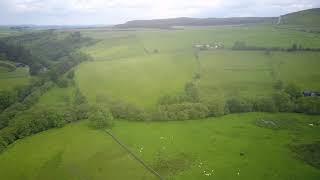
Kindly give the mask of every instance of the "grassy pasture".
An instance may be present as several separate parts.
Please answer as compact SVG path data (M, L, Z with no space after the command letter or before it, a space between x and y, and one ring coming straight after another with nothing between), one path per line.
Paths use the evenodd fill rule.
M320 65L320 53L306 52L286 53L288 52L272 52L271 55L266 55L264 51L259 52L245 51L210 51L201 53L200 57L201 67L201 75L200 88L205 96L213 93L218 96L240 96L251 97L265 95L269 95L274 92L273 85L278 80L288 83L295 83L305 90L320 90L320 83L319 85L320 74L318 68Z
M289 149L289 145L313 142L320 138L319 134L320 126L311 127L309 123L315 123L319 121L319 116L309 116L293 114L275 114L251 113L249 114L237 114L203 120L176 122L152 122L154 123L117 121L112 131L117 136L135 152L162 175L168 179L227 179L268 179L272 180L300 179L317 180L320 176L320 171L295 158L295 154ZM135 161L104 132L93 130L87 127L87 121L69 125L61 129L50 130L17 142L0 156L0 179L7 179L145 179L153 179L154 177ZM296 122L294 123L281 123L281 128L276 130L257 126L255 122L260 119L269 120L276 120L273 122ZM204 172L210 172L211 176L206 176Z
M192 179L267 179L280 179L284 180L289 179L318 179L320 176L320 171L304 163L296 158L294 153L290 151L289 144L296 144L313 142L319 140L320 136L319 132L320 126L312 127L308 124L318 122L318 116L308 116L293 114L274 114L252 113L250 114L238 114L230 115L219 118L213 118L204 120L177 122L139 123L117 122L113 130L115 134L133 149L138 154L163 175L169 179L185 180ZM291 123L281 123L281 129L275 130L259 127L255 123L258 119L275 120ZM210 177L206 176L204 172L211 173ZM165 164L158 168L160 163Z
M199 28L186 28L182 30L155 30L147 29L127 31L83 31L84 35L100 40L97 44L83 49L98 61L109 61L107 62L92 62L83 64L77 70L77 82L81 89L90 100L95 100L97 95L108 95L146 107L151 107L162 94L173 94L182 90L184 83L191 80L194 73L198 68L197 63L193 63L194 59L192 44L197 43L223 42L226 48L232 48L234 41L244 41L249 45L264 47L289 47L294 43L300 44L304 47L320 47L320 38L319 34L310 33L287 29L283 29L272 26L260 25L258 26L226 26ZM217 96L228 96L232 95L251 96L267 95L273 92L272 86L275 81L280 79L286 82L295 82L303 88L314 90L319 90L319 74L317 69L319 54L315 53L286 53L276 52L269 56L264 55L264 52L242 52L221 51L217 52L206 52L200 54L202 77L200 84L204 95ZM306 67L307 71L301 71L300 66ZM158 50L157 55L152 52Z
M93 130L88 127L86 121L69 125L61 129L53 129L25 139L14 144L1 154L0 159L0 179L8 179L12 180L19 179L67 179L131 179L144 180L155 179L153 175L145 169L131 157L108 136L105 132Z
M149 108L155 104L160 96L167 94L175 94L183 91L185 83L191 79L196 67L196 62L191 53L187 52L186 53L166 54L156 54L111 61L96 61L84 63L77 68L76 75L76 80L82 92L88 97L89 101L94 102L97 96L111 96L140 106Z
M31 78L28 72L28 68L18 68L14 71L10 72L5 68L0 67L0 90L10 90L17 86L22 85L26 85L29 81Z

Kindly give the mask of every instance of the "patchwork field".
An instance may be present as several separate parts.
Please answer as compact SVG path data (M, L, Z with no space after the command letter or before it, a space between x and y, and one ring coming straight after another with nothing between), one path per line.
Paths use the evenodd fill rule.
M244 41L249 45L260 47L290 47L295 43L305 47L320 48L320 34L305 32L272 26L261 25L257 26L224 26L200 28L188 27L182 30L164 30L136 29L125 31L112 31L108 29L81 30L81 34L95 39L98 43L88 46L82 47L81 51L91 56L92 60L85 61L73 68L75 74L68 78L70 71L58 78L56 85L39 97L29 109L17 114L10 123L17 119L18 135L31 135L27 128L44 125L43 131L51 121L46 121L46 118L28 119L39 110L51 110L43 113L62 111L66 113L70 124L58 129L53 129L18 140L12 144L0 154L0 179L72 179L151 180L156 178L109 136L105 131L89 128L88 123L94 116L88 116L86 120L70 117L84 112L91 115L95 113L105 115L100 111L92 111L91 105L96 105L108 98L136 105L151 115L159 109L158 100L165 95L180 95L186 91L186 84L192 81L199 90L201 100L177 102L165 106L168 113L178 114L186 119L199 112L205 112L203 117L210 117L206 119L195 118L184 121L172 121L165 119L145 119L131 119L127 117L130 121L115 119L111 131L136 154L162 176L166 179L184 180L221 179L225 180L238 179L288 180L297 179L318 180L320 176L319 164L320 116L289 113L279 113L271 95L275 92L274 85L278 80L288 83L294 83L304 90L320 91L320 53L300 51L292 52L238 51L230 50L236 41ZM213 102L220 117L211 117L208 107L202 99L240 97L254 98L260 96L270 97L267 105L274 105L274 113L248 113L224 115L226 107L224 102ZM0 90L10 90L17 86L27 84L31 78L26 69L20 68L12 72L0 68ZM226 49L203 51L198 51L192 47L197 43L209 44L221 41ZM141 115L137 109L120 104L119 109L130 115ZM295 100L288 94L288 105L295 105ZM67 84L64 88L58 86L63 79ZM76 97L84 102L75 104ZM291 109L283 112L297 112ZM314 106L319 106L313 100Z

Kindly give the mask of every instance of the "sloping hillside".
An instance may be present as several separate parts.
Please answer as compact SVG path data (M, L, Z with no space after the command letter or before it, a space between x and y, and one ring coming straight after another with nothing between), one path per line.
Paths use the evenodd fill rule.
M234 18L177 18L167 19L145 20L140 20L130 21L124 24L117 25L114 27L121 28L169 28L173 26L205 26L226 25L239 25L243 24L264 23L271 23L276 22L277 18L271 17L236 17Z
M281 15L281 19L280 24L297 25L312 26L320 26L320 8L316 8L314 9L310 9L292 13L282 16Z

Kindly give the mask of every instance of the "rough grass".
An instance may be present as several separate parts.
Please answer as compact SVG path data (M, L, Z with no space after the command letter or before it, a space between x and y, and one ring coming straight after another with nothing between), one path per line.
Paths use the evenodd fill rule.
M286 53L288 52L274 52L270 55L266 55L263 51L259 52L245 51L212 51L210 52L204 52L200 54L201 70L201 79L200 86L204 96L211 94L214 91L216 96L225 96L223 97L237 96L252 97L269 95L274 92L273 86L276 81L280 80L286 83L294 83L301 87L304 90L311 89L316 91L320 89L320 85L317 80L320 79L320 73L318 70L320 63L318 60L320 57L320 53L306 52Z
M100 62L92 62L81 65L77 72L77 82L81 89L90 100L94 101L98 95L112 96L144 107L153 107L159 97L165 94L174 94L182 90L184 83L190 80L199 67L194 62L194 51L191 46L195 43L205 43L222 42L226 48L232 48L234 41L245 41L249 45L264 47L291 47L293 43L300 44L304 47L320 48L320 35L316 34L268 26L260 25L258 26L241 26L231 27L227 26L199 28L187 28L183 30L155 30L111 31L83 31L84 35L100 40L100 42L82 50L93 56L95 60ZM318 70L320 53L289 53L277 52L268 57L264 52L242 52L221 51L217 52L200 52L202 78L200 82L203 97L214 96L220 97L239 96L251 97L269 95L273 93L273 83L278 79L288 82L295 82L304 89L320 90L318 80L320 76ZM158 50L157 54L152 52Z
M204 120L177 122L135 123L121 122L117 122L112 132L119 137L123 142L127 144L149 164L158 164L156 167L162 174L169 179L182 179L187 180L200 179L318 179L320 176L320 171L307 164L295 158L294 154L289 147L292 143L301 144L308 142L312 142L320 138L319 130L318 126L309 126L309 123L313 122L319 118L318 116L309 116L294 114L277 114L252 113L248 114L237 114ZM291 125L295 128L290 128L291 124L287 124L286 128L280 131L258 127L253 123L258 119L277 119L281 120L290 119L297 121L297 125ZM188 158L182 158L181 153ZM206 174L211 173L209 178ZM160 166L159 162L163 162Z
M8 179L12 180L19 179L67 179L132 179L147 180L156 178L134 159L128 155L126 151L116 144L105 132L93 130L88 127L86 121L69 125L61 129L53 129L25 139L17 142L11 146L5 152L0 155L0 179Z
M31 78L28 72L28 68L17 68L15 71L9 72L5 69L0 68L0 90L11 90L17 86L22 86L28 84L28 83L31 79Z
M185 83L191 79L196 66L195 65L195 61L190 53L180 54L172 54L168 55L164 54L146 56L112 61L97 61L81 64L79 68L76 71L76 80L81 90L88 98L90 102L95 102L96 97L107 96L120 99L139 106L149 108L154 106L157 102L159 97L168 94L175 94L183 91Z
M292 151L295 152L298 158L316 168L320 169L320 142L313 142L315 143L307 144L303 144L299 145L291 146Z

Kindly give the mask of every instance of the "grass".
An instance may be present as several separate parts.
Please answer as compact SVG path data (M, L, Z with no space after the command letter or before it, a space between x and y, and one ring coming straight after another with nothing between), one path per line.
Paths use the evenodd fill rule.
M127 154L127 152L117 145L105 132L93 130L88 127L86 121L69 125L61 129L53 129L25 139L17 142L0 155L0 178L13 180L18 179L74 179L139 179L144 180L155 179L154 176L135 160Z
M320 91L320 85L317 80L320 79L320 74L318 70L320 63L318 60L320 56L320 53L306 52L286 53L288 52L274 52L270 55L266 55L264 52L236 51L212 51L202 53L200 57L201 67L201 78L200 87L204 96L210 95L214 91L216 96L221 96L225 97L234 96L242 96L247 97L264 96L272 94L274 91L273 86L276 81L280 80L286 83L294 83L300 86L304 91L309 89L317 91Z
M239 96L252 97L273 94L273 85L275 81L294 82L304 89L320 90L319 80L320 75L318 71L320 54L312 52L273 52L269 55L259 52L220 50L200 53L200 66L195 60L192 47L192 43L203 43L222 42L229 49L235 41L246 41L248 45L267 47L290 47L294 42L311 48L320 47L320 35L269 26L223 26L221 27L193 28L178 31L168 30L113 31L97 31L83 30L83 34L99 40L97 44L81 49L93 57L94 61L85 62L76 68L75 82L91 104L104 96L123 100L145 108L154 108L160 96L179 93L183 91L185 83L191 80L195 72L200 71L201 77L199 82L202 95L220 97ZM167 179L185 180L192 179L259 179L280 180L299 179L315 180L320 178L320 170L310 165L310 157L319 156L308 154L310 147L305 150L304 145L313 144L320 139L319 116L309 116L298 114L282 114L251 113L247 114L236 114L201 120L174 122L138 122L116 121L112 132L157 171ZM147 171L131 157L105 133L88 128L86 120L60 129L53 129L16 142L0 155L0 179L154 179L154 176ZM54 87L44 94L33 108L44 106L68 107L72 102L74 87L62 88ZM0 89L9 89L30 79L23 71L9 74L0 69ZM301 151L293 151L290 147L303 147ZM159 52L153 53L156 48Z
M282 29L275 26L261 25L257 26L226 26L199 28L186 28L182 30L152 30L148 29L127 31L83 31L84 35L100 40L97 44L81 49L93 57L95 61L83 64L77 69L77 82L84 93L93 103L98 95L112 96L146 108L154 107L160 96L181 92L185 83L189 81L199 67L194 62L194 58L192 46L195 43L203 43L222 42L226 48L232 48L234 41L244 41L249 45L264 47L290 47L294 43L300 44L304 47L320 47L320 38L319 34L310 33L287 29ZM262 52L242 52L220 51L218 52L206 52L200 54L202 77L200 84L203 95L223 97L234 96L260 96L272 94L274 81L281 79L285 82L295 82L304 89L319 90L319 74L317 69L319 53L286 53L276 52L271 56L267 56ZM300 66L306 67L307 71L301 71ZM152 52L158 50L157 54Z
M0 90L11 90L17 86L22 86L28 84L31 78L28 72L28 69L26 68L18 68L14 71L10 72L8 72L6 68L0 68Z
M320 15L320 8L314 8L316 9L311 9L293 13L283 16L282 17L282 24L300 25L307 26L319 26L320 24L320 19L319 21Z
M147 56L136 57L111 61L97 61L84 63L79 66L76 71L76 80L81 90L88 98L90 102L95 102L97 96L111 96L137 105L143 107L149 108L153 106L157 103L159 97L168 94L175 94L183 91L185 83L191 79L196 66L195 67L196 62L190 53L182 54L181 52L176 54L155 54Z
M204 120L176 122L138 123L118 122L113 130L115 134L139 154L147 163L151 164L162 173L165 177L179 180L204 179L318 179L320 176L320 171L305 163L295 157L295 153L290 150L289 145L293 143L298 144L306 142L313 142L319 139L320 126L312 127L307 124L318 120L319 116L308 116L293 114L274 114L252 113L250 114L238 114L230 115L219 118L213 118ZM270 119L280 121L285 121L289 120L296 121L292 128L288 127L276 130L258 127L254 122L258 119ZM159 168L159 159L162 159L162 167L169 167L169 170ZM203 171L210 172L213 170L211 177L207 177ZM171 166L166 166L164 162L170 162ZM281 123L290 126L291 124ZM143 147L143 151L139 150Z
M310 116L295 114L280 114L251 113L247 114L237 114L216 118L178 122L135 122L117 121L112 130L114 134L132 150L166 178L179 180L198 179L297 179L319 180L320 170L313 167L296 157L296 152L291 151L290 146L314 142L320 138L320 126L312 126L308 124L318 122L319 116ZM104 132L88 128L86 120L63 128L50 130L17 142L0 155L0 179L6 179L146 179L153 179L153 176L131 157ZM284 121L295 121L292 128L290 123L283 123L286 127L277 130L260 127L254 122L259 119L273 120L277 122ZM204 172L211 173L210 177L206 176Z

